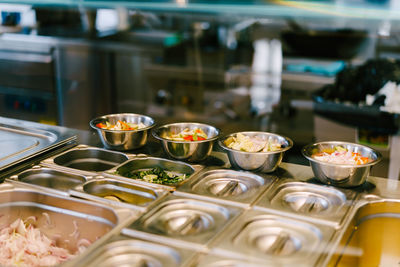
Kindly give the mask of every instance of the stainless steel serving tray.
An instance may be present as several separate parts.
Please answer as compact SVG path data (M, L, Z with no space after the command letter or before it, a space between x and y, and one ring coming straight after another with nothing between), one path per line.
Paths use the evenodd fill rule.
M200 195L201 196L209 197L242 203L247 205L251 205L267 188L269 188L276 178L273 175L257 174L249 172L226 169L215 167L206 167L198 173L188 182L176 188L178 192L182 192Z
M151 238L162 238L166 243L177 244L185 244L191 247L204 248L217 237L220 232L228 225L232 223L238 215L242 213L244 209L238 205L237 206L231 205L231 202L220 200L216 200L212 202L194 195L175 193L164 198L159 204L142 216L130 226L124 229L126 235L144 233Z
M244 261L255 262L260 262L267 266L315 266L321 255L327 253L328 245L335 232L335 228L325 225L308 222L301 220L274 214L254 208L246 211L235 222L225 229L220 238L213 243L212 252L225 256L225 258L240 259Z
M17 219L28 221L36 227L49 238L56 241L58 245L67 249L73 253L78 250L79 242L84 238L91 243L87 249L72 259L62 265L76 266L86 254L90 252L92 246L100 245L103 241L120 232L120 230L139 216L140 212L131 209L117 208L99 204L75 198L71 198L27 187L9 182L0 183L0 222L2 226L9 225Z
M36 165L31 168L15 173L5 179L11 183L43 191L65 196L72 196L85 199L112 206L129 208L144 211L164 197L169 191L151 184L146 185L138 184L133 181L129 182L124 182L100 175L89 175L85 172L78 170L67 171L46 166Z
M285 216L300 217L305 220L322 223L329 224L337 228L339 228L353 204L353 202L357 195L353 190L341 189L330 186L313 184L291 179L280 179L266 192L258 199L254 205L262 208L271 209L279 213L284 213Z
M97 175L102 173L105 171L115 167L135 156L134 154L118 152L85 145L78 145L78 146L48 158L42 161L41 164L45 166L66 171L78 171L81 173L88 175Z
M168 267L183 266L196 255L196 251L189 247L184 248L168 245L161 242L151 242L145 238L142 238L134 236L129 236L121 234L117 234L105 242L92 253L87 256L78 266L87 267L102 267L125 266L163 266Z
M37 123L0 117L0 171L1 171L45 152L72 141L76 140L76 135L74 131L66 128L41 124Z

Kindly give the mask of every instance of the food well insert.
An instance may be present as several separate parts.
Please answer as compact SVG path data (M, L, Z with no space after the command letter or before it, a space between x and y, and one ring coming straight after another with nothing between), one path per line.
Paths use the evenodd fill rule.
M288 179L280 181L274 188L267 192L264 196L259 199L255 205L267 208L272 208L281 211L289 212L294 216L303 216L311 220L322 220L337 226L340 225L351 206L356 195L355 192L348 190L340 190L332 187L302 182L298 182Z
M71 193L71 195L94 200L100 201L105 199L144 207L148 206L168 193L168 192L159 188L143 185L124 182L109 178L104 178L102 179L94 179L82 185L75 188Z
M63 191L67 191L73 188L86 182L86 176L56 170L45 167L35 166L35 167L24 171L16 175L11 176L10 179L36 186L59 190Z
M44 160L43 163L45 165L51 164L51 167L55 165L64 168L70 168L88 172L100 172L108 170L128 160L129 159L128 155L119 152L115 152L103 149L90 147L80 146L60 154L54 157Z
M262 177L249 172L237 171L225 169L210 169L208 168L197 175L191 183L187 183L177 190L180 191L214 197L251 204L273 181L274 177L265 175Z
M222 256L224 255L203 254L205 255L201 255L194 260L192 265L190 266L205 267L264 267L265 265L262 260L258 260L256 259L252 260L234 259L233 259L232 255L228 255Z
M138 220L132 224L129 228L149 233L205 245L211 240L239 214L242 209L237 207L213 203L195 199L177 197L172 195L167 197L164 201L144 215Z
M12 223L20 219L27 230L17 228L18 236L14 236L20 238L28 231L26 239L31 242L37 241L38 236L29 236L29 232L32 227L39 230L58 247L68 250L70 254L80 254L87 247L106 234L125 219L121 217L110 208L85 201L58 196L55 194L45 193L32 189L20 188L7 182L0 185L0 224L3 225L2 229L9 224L12 228ZM37 246L39 243L33 243L32 246ZM6 248L3 247L1 251L5 252ZM31 247L27 250L35 249L35 247ZM6 234L3 230L2 234Z
M181 266L191 258L195 253L195 251L173 247L158 243L150 242L122 235L114 236L114 237L87 257L79 266L92 267L103 267L126 266L131 266L172 267Z
M114 174L129 180L134 179L155 184L161 184L169 186L175 186L183 183L187 181L196 170L191 165L181 162L152 157L147 157L143 158L134 158L106 173Z
M262 260L264 264L272 266L314 266L321 254L326 252L326 247L334 232L334 229L325 225L314 224L299 220L292 219L288 217L280 216L275 215L256 210L249 210L240 216L236 223L224 231L223 237L215 247L230 254L241 255L244 260L253 261Z

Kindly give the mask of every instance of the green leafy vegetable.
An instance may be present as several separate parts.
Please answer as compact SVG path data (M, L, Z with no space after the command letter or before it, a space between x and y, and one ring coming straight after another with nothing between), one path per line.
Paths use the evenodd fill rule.
M169 171L164 170L160 167L156 167L148 170L136 170L126 173L123 174L119 173L117 174L130 178L144 180L144 181L158 184L171 185L177 184L184 180L189 176L185 174L180 174Z

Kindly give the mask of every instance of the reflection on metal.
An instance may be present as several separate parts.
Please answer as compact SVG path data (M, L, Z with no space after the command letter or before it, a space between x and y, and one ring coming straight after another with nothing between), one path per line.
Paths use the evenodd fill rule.
M60 146L76 139L76 136L73 131L70 131L64 128L48 126L46 125L29 122L10 119L0 117L0 143L2 148L0 151L0 171L15 164L29 159L56 147Z

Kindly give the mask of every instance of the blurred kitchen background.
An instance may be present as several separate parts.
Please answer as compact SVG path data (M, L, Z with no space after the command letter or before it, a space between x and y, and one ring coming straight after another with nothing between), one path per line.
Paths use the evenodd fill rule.
M384 161L373 169L373 174L397 179L399 175L399 163L398 119L396 113L390 115L386 124L367 117L367 123L361 124L357 116L365 111L354 104L348 113L332 110L325 110L325 103L316 103L315 95L321 88L335 84L337 75L345 68L361 66L372 59L395 60L400 56L400 1L361 0L357 1L165 1L62 1L44 1L1 1L0 52L0 116L23 119L85 130L89 130L89 122L93 117L105 114L127 112L145 114L154 118L159 125L170 122L187 121L204 122L219 127L224 134L245 130L255 130L275 132L289 137L296 143L287 160L307 165L300 153L301 146L320 140L338 140L365 143L378 149L384 156Z

